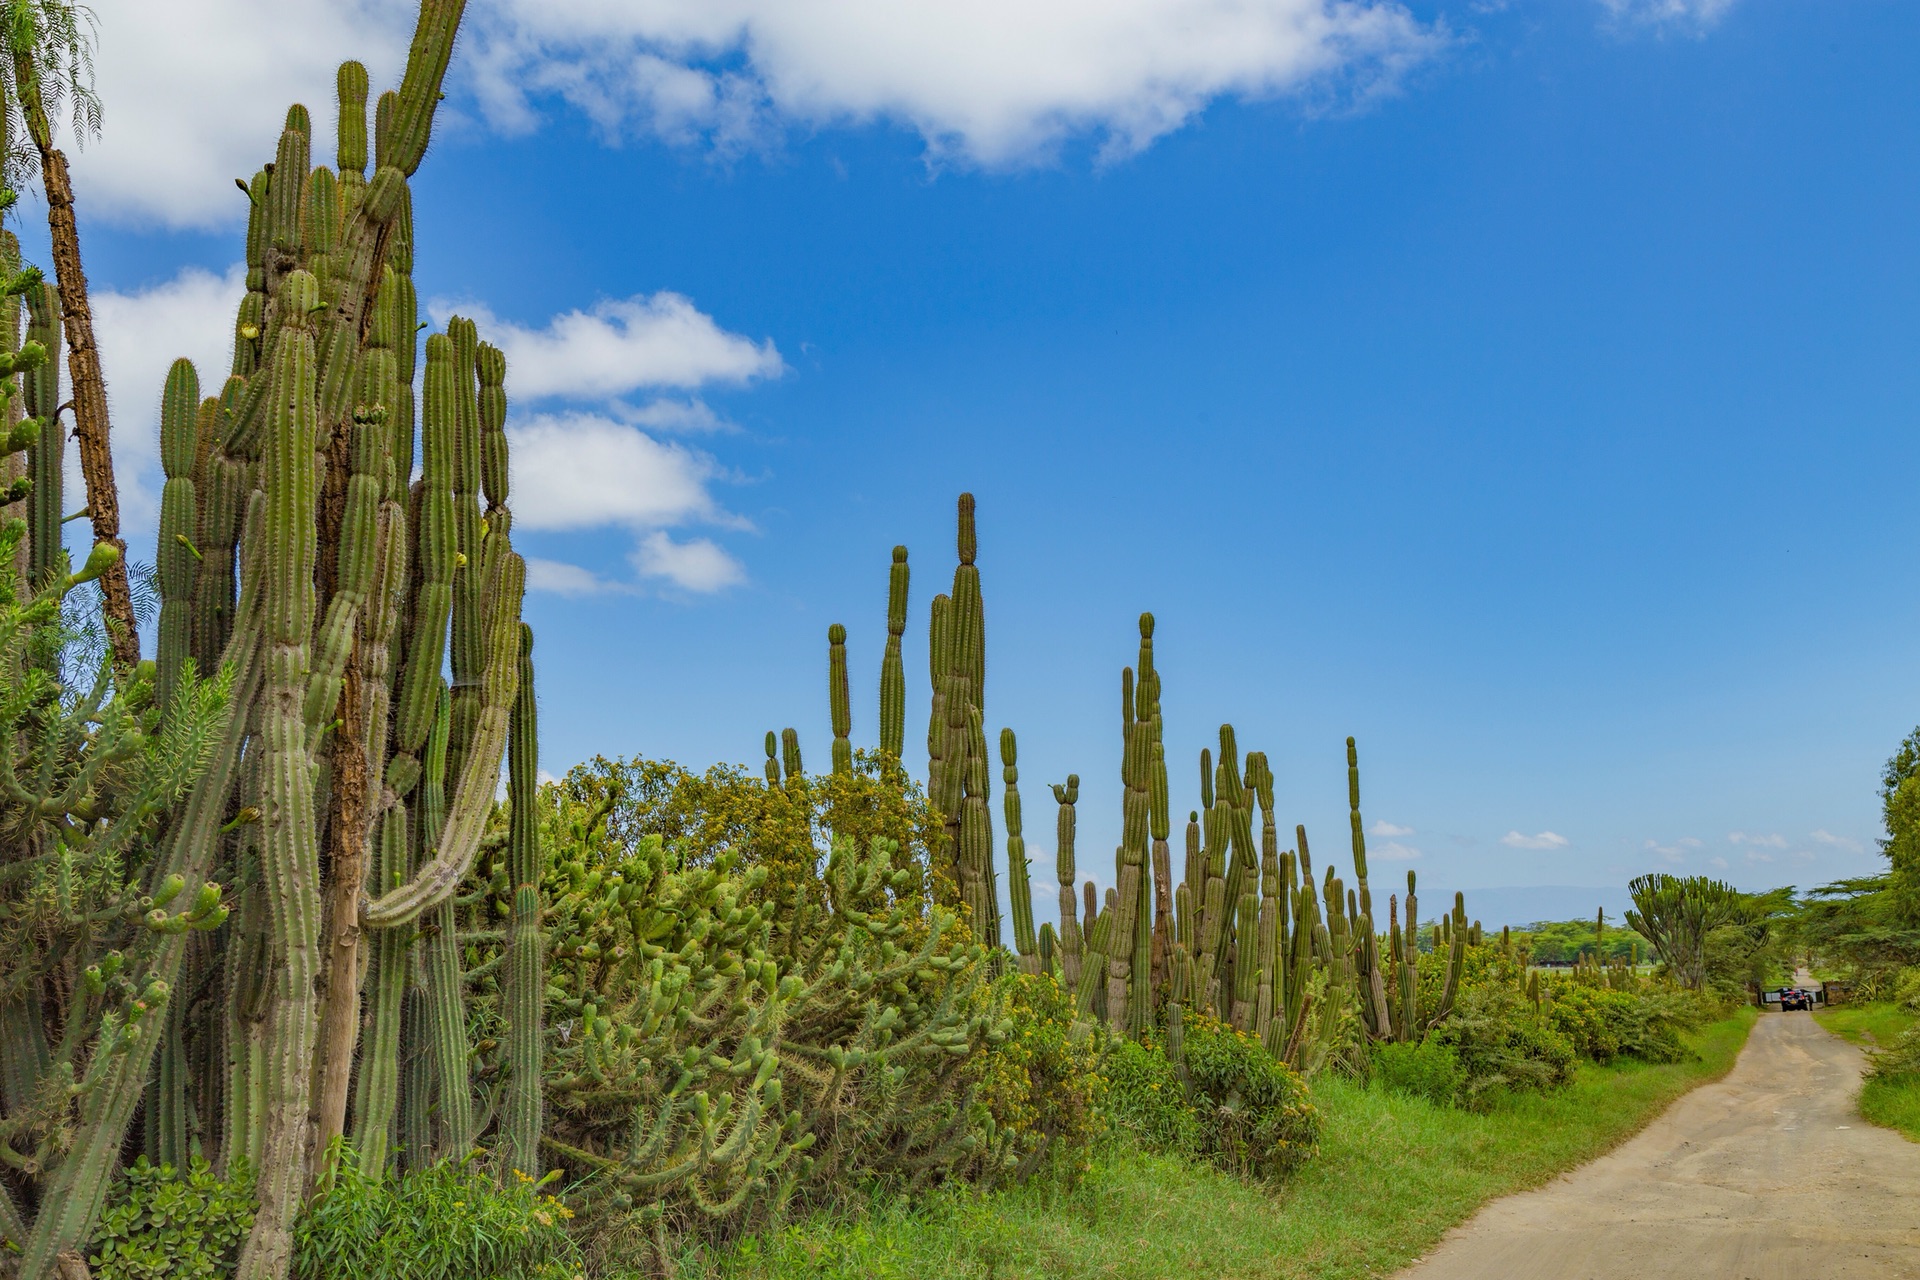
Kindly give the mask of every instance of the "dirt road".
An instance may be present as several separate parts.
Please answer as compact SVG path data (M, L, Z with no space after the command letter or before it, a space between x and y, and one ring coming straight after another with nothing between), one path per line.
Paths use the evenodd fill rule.
M1806 1013L1763 1015L1729 1076L1686 1095L1631 1142L1540 1189L1496 1201L1446 1238L1426 1259L1401 1274L1399 1280L1910 1280L1920 1276L1920 1145L1859 1119L1854 1104L1864 1061L1860 1051L1822 1030Z

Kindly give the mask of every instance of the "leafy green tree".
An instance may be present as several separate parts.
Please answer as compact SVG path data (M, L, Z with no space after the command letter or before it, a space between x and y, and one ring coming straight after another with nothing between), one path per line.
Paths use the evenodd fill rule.
M1880 844L1891 864L1886 889L1890 895L1887 905L1907 926L1920 925L1920 727L1904 738L1883 770L1881 792L1883 819L1888 835Z

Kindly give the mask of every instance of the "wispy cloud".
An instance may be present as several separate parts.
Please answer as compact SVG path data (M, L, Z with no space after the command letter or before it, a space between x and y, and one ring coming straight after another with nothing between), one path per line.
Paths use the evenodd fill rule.
M585 568L564 562L530 556L525 558L528 589L571 597L581 597L624 589L621 584L604 579Z
M1570 842L1566 837L1552 831L1543 831L1531 836L1525 834L1517 830L1511 830L1499 841L1504 845L1517 849L1542 851L1561 849L1569 846Z
M1658 855L1671 863L1679 863L1695 851L1703 847L1703 841L1693 837L1683 837L1665 844L1653 839L1647 839L1644 843L1644 848Z
M1837 835L1824 829L1818 829L1810 833L1810 839L1819 844L1854 851L1862 849L1863 845L1857 840Z
M1784 836L1778 833L1757 834L1741 831L1731 831L1727 837L1728 843L1737 846L1747 845L1778 849L1785 849L1789 843Z
M1615 28L1632 28L1685 31L1702 35L1712 28L1737 5L1738 0L1598 0Z
M664 531L655 531L643 537L630 558L641 577L661 579L683 590L700 593L716 592L745 581L745 572L740 563L707 537L677 542Z
M1132 154L1180 127L1219 98L1261 99L1296 93L1358 101L1392 91L1409 69L1438 55L1452 40L1443 26L1424 24L1393 0L1052 0L1044 5L997 0L665 0L623 5L596 0L494 0L474 13L474 75L484 110L498 128L527 129L537 122L536 98L557 95L615 137L638 131L680 142L704 138L726 150L763 145L785 128L885 121L919 132L931 156L997 167L1045 162L1068 138L1096 137L1108 159Z
M537 329L499 318L483 304L435 299L428 308L436 323L443 325L455 312L473 317L484 335L505 353L510 371L509 392L524 399L562 397L577 401L599 401L653 386L687 390L716 383L742 384L759 379L777 378L786 367L771 338L758 342L725 330L682 294L665 291L597 303L589 308L561 313ZM672 418L674 410L661 407L655 417Z
M1390 840L1382 844L1369 849L1369 856L1376 859L1388 861L1412 861L1420 858L1424 855L1419 848L1407 845L1397 840Z
M128 222L184 226L233 225L244 221L248 203L232 184L272 160L285 106L298 100L309 106L322 135L315 139L316 163L331 162L336 68L344 59L357 58L368 64L375 94L398 79L418 6L413 0L333 0L315 4L263 3L253 0L90 0L100 24L96 66L104 117L101 137L72 153L76 185L86 213Z
M1398 825L1381 819L1368 829L1369 834L1382 837L1405 837L1415 834L1414 828Z
M190 266L172 277L131 291L101 290L92 295L99 347L113 418L113 446L124 528L139 530L155 528L161 484L158 441L161 392L170 366L180 356L194 360L204 394L216 394L229 372L234 315L245 290L245 265L237 264L221 274ZM67 450L68 463L77 467L77 449Z

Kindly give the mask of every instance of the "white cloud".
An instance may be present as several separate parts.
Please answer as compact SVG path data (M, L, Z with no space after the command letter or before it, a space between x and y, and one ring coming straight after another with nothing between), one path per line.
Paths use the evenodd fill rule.
M619 589L617 584L607 582L585 568L569 563L529 556L524 559L527 573L526 584L528 589L571 597L580 597Z
M887 121L920 132L933 156L1003 166L1044 160L1064 139L1099 137L1109 158L1139 151L1224 97L1362 101L1392 91L1409 69L1437 56L1453 39L1444 26L1423 24L1396 0L1003 0L765 0L475 0L449 81L456 98L471 88L494 127L525 131L538 122L531 98L558 95L615 138L636 128L679 142L709 137L729 149L771 140L784 127ZM411 0L335 0L301 5L243 0L94 0L100 24L96 77L105 110L102 137L75 154L76 181L89 212L125 221L181 226L232 225L246 209L231 183L271 159L286 105L303 101L314 117L318 159L330 160L336 66L350 56L368 63L375 97L400 74L417 7ZM1714 9L1726 0L1659 0L1651 8Z
M159 406L167 372L175 359L184 356L195 361L203 396L218 393L230 369L232 325L244 288L244 265L235 265L222 276L194 266L184 269L172 278L128 293L104 289L91 296L103 369L108 386L116 476L122 507L122 527L138 535L156 527L159 494L163 479L159 463ZM83 494L76 477L69 479L69 495ZM77 449L68 447L68 461L77 468ZM75 499L67 504L76 511L84 502Z
M509 421L512 505L517 527L533 530L581 530L612 525L647 529L722 518L706 485L720 473L717 464L705 454L676 443L658 441L637 429L595 414L574 412Z
M1837 835L1823 829L1818 829L1810 833L1810 838L1820 844L1856 851L1862 848L1861 842L1853 839Z
M1369 834L1384 837L1403 837L1415 834L1414 828L1394 824L1380 819L1369 830Z
M1392 0L973 0L672 0L625 4L601 0L494 0L474 13L473 74L485 111L500 128L529 129L536 117L529 95L558 94L615 137L636 127L673 140L709 136L726 148L753 144L785 121L810 126L885 120L915 129L936 157L957 156L986 165L1022 164L1046 158L1061 141L1080 134L1101 137L1108 157L1133 153L1182 125L1221 96L1256 99L1291 93L1341 91L1353 99L1390 91L1407 69L1438 54L1451 40L1444 27L1424 25Z
M701 593L716 592L745 581L745 571L738 561L708 538L697 538L684 542L675 542L665 531L654 531L641 540L632 557L635 568L642 577L661 578L684 590Z
M1739 0L1599 0L1616 24L1663 28L1689 28L1696 32L1704 33L1734 8Z
M456 312L473 317L485 338L502 349L508 361L508 394L529 400L556 396L579 400L602 400L645 387L692 388L715 382L739 384L780 375L786 367L771 339L759 343L722 329L682 295L662 290L652 295L600 301L587 310L574 310L554 317L543 329L530 329L495 317L484 305L433 300L428 310L439 325ZM672 418L672 409L650 406L661 419Z
M730 433L739 430L734 424L723 418L698 396L685 399L661 398L636 407L617 400L609 402L608 409L627 423L661 432L689 434Z
M95 70L103 108L102 135L71 155L84 215L177 226L228 225L245 217L246 202L232 184L272 160L287 106L297 101L308 105L315 123L316 161L332 164L336 66L356 56L370 67L373 97L397 80L418 6L410 0L339 0L301 4L244 0L91 0L100 25Z
M1727 859L1717 856L1709 860L1712 867L1723 871L1728 869L1730 865Z
M1504 845L1517 849L1534 850L1553 850L1567 847L1570 843L1567 838L1552 831L1543 831L1529 837L1517 830L1511 830L1499 841Z
M1404 844L1396 840L1391 840L1382 845L1369 849L1369 856L1377 859L1389 861L1409 861L1419 859L1422 855L1422 850Z
M1700 839L1692 837L1682 837L1669 844L1662 844L1653 838L1643 842L1646 849L1659 855L1671 863L1680 863L1692 852L1704 846Z
M1727 841L1736 846L1744 844L1780 849L1786 848L1788 841L1779 833L1763 834L1755 834L1738 831L1728 833Z
M1746 859L1749 863L1758 864L1768 864L1775 861L1774 855L1760 852L1756 850L1750 850L1746 855Z

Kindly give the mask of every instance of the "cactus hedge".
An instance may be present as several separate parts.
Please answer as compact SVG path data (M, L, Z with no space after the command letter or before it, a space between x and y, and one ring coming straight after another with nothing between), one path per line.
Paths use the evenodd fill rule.
M127 1152L182 1166L197 1154L252 1179L257 1208L236 1275L275 1280L289 1273L297 1217L349 1143L368 1172L488 1153L501 1176L570 1175L580 1204L634 1210L659 1233L668 1222L764 1219L810 1184L884 1177L914 1186L953 1171L1028 1168L1036 1150L1016 1126L982 1125L977 1054L1007 1034L988 980L1005 966L1023 983L1053 975L1077 1018L1122 1036L1163 1039L1177 1062L1189 1027L1230 1025L1297 1066L1334 1052L1353 1009L1373 1039L1415 1040L1448 1015L1474 928L1458 895L1444 925L1440 997L1423 1001L1415 881L1378 923L1368 880L1355 744L1348 742L1353 884L1314 874L1304 829L1283 849L1272 768L1225 724L1201 761L1177 868L1154 617L1140 615L1136 662L1121 672L1120 838L1105 899L1076 862L1078 773L1053 786L1059 923L1036 926L1014 728L998 735L1012 952L1004 950L985 711L986 636L973 495L960 495L953 585L929 605L928 828L911 851L886 833L920 797L904 766L908 554L892 550L874 755L855 750L845 627L828 629L831 772L807 775L796 729L765 735L763 779L703 780L715 793L745 785L763 807L728 831L739 847L692 859L688 833L609 836L621 796L576 805L540 788L532 632L519 617L526 569L511 540L505 357L461 316L421 341L410 179L425 154L463 0L425 0L401 83L374 102L363 66L340 67L331 165L316 162L313 114L291 107L271 158L247 182L246 275L226 377L176 361L161 390L158 627L152 664L85 663L75 594L119 562L106 542L74 573L63 549L60 296L0 237L0 806L0 1234L38 1280L85 1246ZM747 861L740 847L783 841L778 858Z

